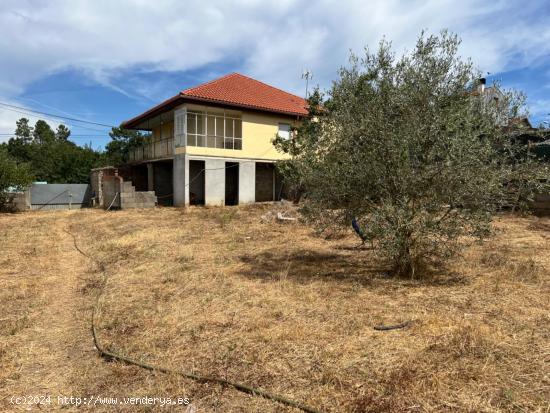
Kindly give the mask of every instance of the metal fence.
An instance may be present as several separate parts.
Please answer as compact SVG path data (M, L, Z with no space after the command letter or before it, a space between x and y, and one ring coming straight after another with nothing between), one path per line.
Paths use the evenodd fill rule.
M31 209L35 210L42 209L77 209L91 205L92 192L89 184L33 184L30 188L30 197Z

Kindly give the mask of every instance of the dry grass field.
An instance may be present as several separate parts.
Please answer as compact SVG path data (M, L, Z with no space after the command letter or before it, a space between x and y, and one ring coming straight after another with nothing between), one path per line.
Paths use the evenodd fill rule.
M93 210L33 212L0 217L0 411L50 410L116 412L180 411L207 412L291 412L296 410L219 385L197 383L187 379L101 359L94 348L90 332L90 315L102 278L95 264L75 250L69 231L75 234L79 247L105 264L107 281L98 322L100 340L108 349L157 365L231 379L279 393L328 412L550 412L550 218L503 216L495 220L496 236L487 242L470 244L463 255L439 273L413 280L389 278L386 267L368 247L356 249L357 238L350 234L329 239L316 236L311 228L298 223L282 223L262 218L274 205L245 207L136 210L112 212ZM57 406L57 395L116 397L189 397L194 408L149 406ZM56 397L51 406L19 406L9 403L12 395L45 395ZM412 320L406 329L376 332L373 327Z

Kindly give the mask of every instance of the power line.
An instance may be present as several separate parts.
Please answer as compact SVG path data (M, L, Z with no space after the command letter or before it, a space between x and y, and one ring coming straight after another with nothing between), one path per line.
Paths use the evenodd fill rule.
M55 118L70 120L70 121L88 124L105 127L112 128L117 126L96 122L70 117L58 115L26 108L13 105L2 102L0 102L0 105L7 108L11 108L29 112L43 115Z
M21 99L33 102L37 104L42 107L53 110L64 115L72 117L79 117L81 114L70 113L58 108L41 102L35 99L27 97L18 97L18 99Z
M2 103L0 101L0 108L2 108L10 111L29 116L35 116L35 115L32 111L14 109L9 107L1 107ZM93 128L86 126L65 121L61 122L63 123L71 126L80 128L97 132L105 132L101 130L96 128ZM60 120L48 116L51 116L46 114L45 119L49 120L53 122L57 122Z

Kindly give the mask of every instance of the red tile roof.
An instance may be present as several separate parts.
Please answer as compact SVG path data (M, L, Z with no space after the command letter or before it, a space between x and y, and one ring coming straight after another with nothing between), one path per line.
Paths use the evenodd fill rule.
M185 101L196 102L210 102L228 106L253 109L261 111L298 116L304 116L308 113L306 100L302 98L238 73L232 73L222 77L182 91L177 95L134 118L123 123L124 127L131 128L136 126L148 118Z
M300 115L307 115L306 101L302 98L238 73L233 73L192 88L187 89L181 92L181 95L245 107L255 108L272 112L293 114Z

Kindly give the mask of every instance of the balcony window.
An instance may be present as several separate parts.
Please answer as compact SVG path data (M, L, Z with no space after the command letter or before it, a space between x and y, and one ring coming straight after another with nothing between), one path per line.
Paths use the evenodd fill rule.
M204 112L189 111L187 114L187 146L193 146L226 149L231 149L242 150L242 120L238 114L228 113L221 111L210 111Z

